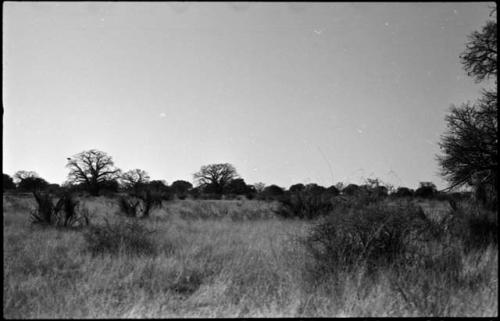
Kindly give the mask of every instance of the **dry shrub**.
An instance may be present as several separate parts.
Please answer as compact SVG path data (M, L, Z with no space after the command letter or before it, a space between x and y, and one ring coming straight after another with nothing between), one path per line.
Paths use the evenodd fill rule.
M463 243L465 252L468 253L472 251L484 249L491 244L498 245L498 216L497 212L489 210L473 202L455 202L447 215L441 223L448 232Z
M31 211L32 221L35 224L50 225L58 227L72 227L86 225L90 224L89 219L88 212L82 210L79 215L76 211L76 206L80 203L69 194L63 195L55 205L53 197L48 193L41 193L35 190L34 196L38 206L36 210Z
M128 219L111 224L106 220L105 226L96 225L90 226L84 235L87 245L87 249L92 255L96 255L108 253L114 255L122 253L129 255L142 255L151 256L157 254L157 247L150 235L156 231L150 230L143 224L136 220Z
M313 227L309 235L304 241L304 245L313 259L313 269L316 276L335 273L341 270L349 272L362 266L366 267L368 272L372 272L378 268L392 264L399 258L404 257L408 249L405 245L409 238L438 237L440 228L427 219L420 208L408 206L404 209L392 208L379 204L373 204L361 209L352 209L348 212L343 214L335 213L327 217Z
M119 200L120 211L125 214L126 217L137 217L138 215L138 207L140 204L140 200L134 200L122 196Z
M304 192L299 192L280 198L280 206L276 213L278 215L285 218L290 218L311 219L328 214L334 209L334 203L331 197Z

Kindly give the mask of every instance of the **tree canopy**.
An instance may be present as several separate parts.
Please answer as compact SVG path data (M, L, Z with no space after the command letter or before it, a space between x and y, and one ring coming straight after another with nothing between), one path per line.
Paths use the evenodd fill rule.
M66 166L70 169L68 176L68 181L74 184L84 184L90 193L95 196L99 195L99 191L106 181L111 181L117 179L120 173L119 169L115 167L112 158L104 152L94 149L90 150L84 151L69 158Z
M480 97L476 102L463 104L459 107L453 106L445 119L447 124L447 131L443 136L439 145L442 152L438 157L442 176L450 182L449 189L466 185L472 186L482 193L489 189L489 197L482 196L484 202L488 198L495 198L498 191L498 160L498 111L496 86L491 89L483 89ZM497 40L496 21L490 21L479 31L475 31L470 35L465 51L459 56L464 68L471 77L478 82L493 78L496 85L497 65Z
M222 163L220 164L216 164L206 165L201 167L200 171L194 174L194 178L198 183L200 185L204 186L209 187L210 192L217 194L222 194L226 186L234 179L239 177L234 166L228 163Z

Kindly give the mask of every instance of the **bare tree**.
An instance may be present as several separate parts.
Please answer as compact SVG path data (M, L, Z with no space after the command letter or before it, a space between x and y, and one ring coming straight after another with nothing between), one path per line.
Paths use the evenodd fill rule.
M228 163L223 163L221 164L216 164L206 165L201 167L200 171L194 174L194 179L200 184L198 185L209 186L212 191L217 194L222 194L226 186L234 179L238 178L238 175L234 166Z
M134 169L128 171L122 174L121 178L120 178L124 187L134 189L137 193L137 190L140 186L149 182L150 181L150 177L146 171L139 169Z
M464 68L468 73L468 75L474 78L476 82L480 82L491 77L496 77L497 73L497 25L496 21L488 21L481 31L474 31L469 37L469 41L466 45L466 49L460 56L461 61L464 66Z
M85 151L75 155L71 158L68 158L68 164L65 166L70 169L70 173L68 175L68 181L77 184L84 184L87 188L91 195L98 196L102 185L107 181L115 179L119 176L120 170L115 167L112 158L104 152L94 149Z
M18 184L22 181L28 178L37 178L41 177L36 172L32 171L18 170L13 176L14 182Z
M437 157L441 167L441 173L450 183L449 189L466 185L473 186L476 192L476 196L485 203L491 201L491 205L495 206L498 189L498 118L497 92L496 88L482 91L482 96L476 103L466 103L459 107L452 106L450 114L446 116L447 130L439 145L443 153ZM496 80L497 70L497 42L496 21L488 21L480 32L476 31L470 36L465 51L460 57L465 70L478 82L491 78Z
M50 185L46 180L40 177L36 172L32 171L26 171L22 170L14 173L14 180L17 184L17 188L22 191L30 191L41 190L46 188Z

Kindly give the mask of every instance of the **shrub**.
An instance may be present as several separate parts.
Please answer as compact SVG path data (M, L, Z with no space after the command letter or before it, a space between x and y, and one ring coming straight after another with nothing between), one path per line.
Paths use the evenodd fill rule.
M119 200L119 204L121 212L122 212L128 217L137 217L138 215L138 207L140 203L140 200L135 200L135 201L122 196Z
M473 250L486 248L490 244L498 244L498 217L496 212L488 210L471 202L456 202L454 201L449 213L442 221L443 227L452 235L463 243L465 252Z
M44 194L36 191L33 194L38 205L38 209L32 210L31 214L33 221L33 223L38 224L52 225L54 219L55 211L52 199L48 193Z
M150 236L154 231L149 230L137 220L126 220L111 224L107 220L105 226L90 226L84 235L87 245L87 249L93 256L106 253L114 255L121 253L129 255L152 255L156 254L156 247Z
M418 197L427 198L432 198L437 195L437 190L436 185L431 182L420 182L420 185L415 192L414 195Z
M147 190L139 197L143 200L144 204L143 218L145 218L149 217L150 213L153 208L157 208L161 207L162 201L162 197L160 193L149 191L151 190Z
M312 219L322 215L325 215L333 211L334 205L329 197L305 192L297 192L280 199L280 207L275 211L277 215L286 218L299 218Z
M146 218L150 216L151 210L155 208L161 207L162 202L163 198L161 193L147 189L131 196L134 198L121 197L119 202L120 210L124 213L126 217L139 217L141 211L142 213L142 218Z
M308 237L304 239L304 245L313 259L314 272L317 277L326 274L334 274L342 270L350 271L361 266L366 267L368 272L373 272L377 268L389 265L407 254L406 242L408 238L425 236L423 235L438 236L439 230L425 216L420 208L409 206L405 208L392 208L378 204L373 204L363 208L352 208L349 212L342 215L330 215L313 227Z
M73 227L77 225L90 224L89 219L88 212L80 212L79 216L76 211L76 207L79 203L69 194L63 195L59 200L55 206L53 200L53 199L49 193L41 193L37 191L33 193L38 206L39 207L31 212L33 223L47 225L53 225L59 227Z

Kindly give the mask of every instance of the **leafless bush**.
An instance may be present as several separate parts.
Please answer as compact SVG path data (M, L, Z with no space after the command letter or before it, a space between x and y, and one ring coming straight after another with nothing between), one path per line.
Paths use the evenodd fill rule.
M51 225L58 227L72 227L80 225L89 225L90 221L88 212L82 211L79 215L76 211L76 208L79 202L73 198L70 194L63 195L54 206L53 197L48 193L42 193L38 191L33 192L38 208L31 211L31 214L34 224Z

